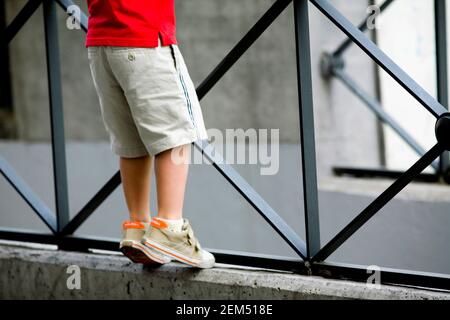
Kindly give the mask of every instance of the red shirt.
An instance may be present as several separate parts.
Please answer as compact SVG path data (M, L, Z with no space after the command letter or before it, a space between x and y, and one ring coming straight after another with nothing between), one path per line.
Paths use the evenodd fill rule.
M114 46L147 47L158 47L158 35L160 35L163 46L173 44L177 44L174 0L87 0L89 13L88 24L88 29L85 46L99 46L103 45Z

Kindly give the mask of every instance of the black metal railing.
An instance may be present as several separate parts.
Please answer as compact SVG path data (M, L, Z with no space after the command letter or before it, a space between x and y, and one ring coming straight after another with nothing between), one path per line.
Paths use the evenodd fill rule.
M390 127L417 155L423 156L426 152L422 146L391 116L382 107L378 99L372 96L359 86L345 70L345 60L343 55L353 42L347 37L334 51L323 53L321 61L321 71L324 78L334 78L340 81L375 114L378 120ZM446 5L445 0L434 0L435 37L436 51L437 99L443 106L448 107L448 95L447 56L447 38ZM435 182L443 181L450 183L450 160L448 152L444 152L439 158L431 163L434 173L430 174L421 174L414 178L422 181ZM390 170L383 168L379 169L336 167L333 171L339 175L345 174L349 175L375 177L374 176L395 178L400 176L401 172ZM383 13L387 9L396 1L393 0L386 0L379 6L379 13ZM357 26L360 31L367 31L369 15Z
M351 23L326 0L276 0L266 12L226 56L197 89L199 99L203 98L209 91L288 6L293 2L297 69L301 144L306 235L306 241L302 240L292 229L244 179L213 150L206 140L195 145L217 170L272 227L297 254L299 259L210 249L215 255L218 262L294 271L302 274L317 275L366 281L367 269L363 266L340 264L324 261L400 191L446 150L450 149L450 116L445 107L425 91L356 27ZM321 247L320 237L312 91L311 74L308 6L310 2L346 34L349 38L343 48L354 42L416 99L432 114L437 118L436 129L437 144L428 151L409 169L330 241ZM55 215L33 192L6 161L0 157L0 171L22 197L50 229L52 233L40 233L23 230L0 229L0 239L56 244L60 249L83 251L90 249L118 250L118 244L113 240L77 237L72 235L78 228L120 184L120 172L115 173L73 218L69 219L62 99L59 64L59 51L57 37L56 10L57 4L65 10L74 3L70 0L29 0L1 36L1 45L7 45L38 7L43 3L52 135L52 154L54 166L54 181L56 204ZM450 275L381 268L381 282L444 289L450 289ZM87 17L83 14L80 22L83 30L87 32Z

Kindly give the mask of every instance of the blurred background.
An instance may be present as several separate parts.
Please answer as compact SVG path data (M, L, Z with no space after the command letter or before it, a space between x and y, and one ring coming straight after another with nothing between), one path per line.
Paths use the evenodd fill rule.
M293 9L291 4L275 22L201 102L207 128L225 129L279 129L280 137L279 171L274 175L260 176L260 165L232 165L288 223L304 239L303 192L296 71ZM420 157L337 79L322 77L319 64L323 53L334 51L346 36L312 6L310 7L311 53L321 236L323 246L394 180L371 177L337 176L334 168L365 168L403 171ZM55 210L48 91L42 6L40 7L0 56L0 153L51 209ZM450 189L447 184L435 182L415 182L407 187L330 257L332 261L446 273L450 273L450 256L447 252L450 241ZM58 8L59 36L70 210L73 217L118 169L118 159L110 149L88 63L84 31L66 28L67 14ZM211 165L193 164L190 171L184 214L192 223L204 247L295 257L295 253ZM271 5L273 0L176 0L178 42L193 80L197 86ZM432 95L436 96L436 56L433 0L397 0L376 19L377 27L367 33L390 57ZM354 45L345 52L345 70L364 91L381 102L382 106L426 151L435 144L434 129L435 119L404 90ZM121 222L127 218L127 210L120 186L78 230L76 234L119 239ZM0 226L46 231L46 227L4 178L0 176ZM353 0L333 0L333 4L356 26L366 15L373 1ZM25 0L0 0L0 25L4 29L24 5ZM152 211L157 213L154 187L152 193ZM73 1L87 13L86 1Z

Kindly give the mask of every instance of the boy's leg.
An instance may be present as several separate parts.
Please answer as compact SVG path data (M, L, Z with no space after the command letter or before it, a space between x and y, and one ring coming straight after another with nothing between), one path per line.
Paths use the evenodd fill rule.
M112 47L97 46L88 48L88 55L93 81L98 95L102 117L106 128L109 134L112 149L120 158L120 172L123 184L123 188L130 215L132 221L124 221L122 225L122 235L119 249L134 262L149 264L168 263L170 259L144 246L141 241L150 224L149 196L150 192L150 176L152 160L136 126L129 104L115 72L128 70L128 54L135 54L134 51L125 50L121 47ZM110 62L110 57L116 57L116 63L112 66Z
M186 144L181 146L161 152L155 156L155 172L157 189L158 211L158 217L165 219L178 220L182 218L183 207L185 190L188 173L188 162L190 151L190 144ZM172 152L177 153L177 161L173 161L172 156Z
M143 243L148 247L169 257L190 265L202 268L209 268L213 267L215 260L214 256L209 252L203 249L195 236L192 228L188 220L182 217L183 213L183 206L185 190L188 172L188 163L190 152L190 143L158 153L155 157L155 171L157 184L158 200L158 216L153 218L151 226L143 237Z
M145 151L155 156L155 169L158 193L159 216L153 218L142 239L147 248L152 250L149 254L154 252L201 268L213 267L215 261L214 256L201 247L187 219L183 218L183 205L188 169L187 162L180 161L180 155L173 161L171 152L186 151L187 158L191 142L201 139L208 139L194 86L177 46L173 45L154 48L124 48L108 47L108 63L116 80L120 85L120 90L127 101L125 110L130 111L131 121L127 121L127 125L123 126L122 119L117 114L121 109L106 113L107 119L117 122L117 126L111 127L112 145L117 154L140 153ZM123 228L128 231L134 227L144 228L139 223L131 223ZM129 132L134 136L129 138Z
M130 216L130 220L133 221L150 222L150 177L152 162L152 157L148 155L143 157L133 158L128 158L120 157L120 171L123 189Z
M149 226L150 220L150 177L152 162L152 157L148 155L146 156L132 158L120 157L120 171L125 198L130 216L130 221L124 222L122 238L120 245L122 252L134 262L146 264L154 264L155 262L161 264L170 262L170 259L142 245L141 240Z

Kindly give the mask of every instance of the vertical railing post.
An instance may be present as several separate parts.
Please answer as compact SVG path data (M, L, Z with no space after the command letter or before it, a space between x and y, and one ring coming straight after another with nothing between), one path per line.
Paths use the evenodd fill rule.
M300 127L300 135L302 154L303 188L304 200L307 253L308 258L313 256L320 250L320 233L318 203L317 177L316 168L313 103L312 90L311 65L309 30L308 7L308 0L293 0L294 12L296 45L297 75L299 105Z
M434 3L435 31L436 53L436 63L437 85L437 99L444 107L448 108L448 72L447 49L447 39L446 6L445 0L435 0ZM450 177L447 177L447 172L450 166L449 152L444 152L440 158L440 174L444 176L445 179L450 179Z
M59 53L56 8L55 1L51 0L43 0L46 55L49 95L51 128L52 150L53 167L57 222L57 230L60 231L69 222L69 213L68 194L66 164L64 124L63 111L63 103L61 87Z
M5 35L4 31L6 28L6 11L5 5L4 1L0 3L0 30L3 30L0 34L0 70L3 70L0 74L0 109L6 109L10 112L12 108L11 93L9 59L9 55L8 44L4 36Z

